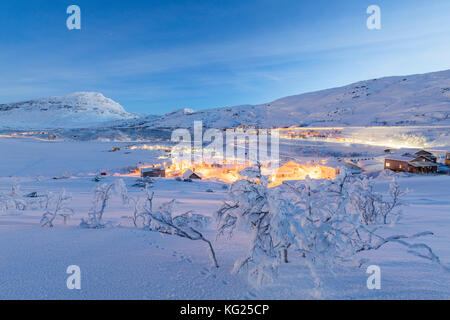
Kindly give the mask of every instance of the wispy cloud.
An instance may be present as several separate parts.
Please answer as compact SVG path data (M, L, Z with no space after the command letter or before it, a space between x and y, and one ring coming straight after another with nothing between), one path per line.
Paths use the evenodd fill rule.
M432 71L450 68L448 37L450 26L445 10L450 9L450 3L414 0L414 5L402 0L396 3L380 0L383 10L383 29L377 33L365 29L365 9L361 2L353 1L339 5L325 5L320 1L302 5L295 1L287 1L282 8L274 3L261 3L255 0L254 4L228 4L228 12L208 2L209 9L204 12L200 3L184 11L182 2L170 5L162 3L147 5L152 14L149 18L135 10L127 11L128 20L117 20L125 4L110 3L107 15L102 15L98 6L83 11L88 13L85 31L78 33L56 32L52 34L49 26L40 38L27 31L26 26L20 25L12 32L28 34L28 41L15 41L11 35L0 46L0 103L50 95L56 95L77 91L100 91L119 101L132 111L138 112L161 113L177 107L186 106L203 108L235 104L261 103L283 96L340 85L367 78ZM217 17L227 17L227 24L220 23ZM240 18L234 22L230 17ZM256 6L261 12L253 11ZM284 16L274 16L275 12ZM196 17L185 16L189 13ZM97 14L101 19L95 20Z

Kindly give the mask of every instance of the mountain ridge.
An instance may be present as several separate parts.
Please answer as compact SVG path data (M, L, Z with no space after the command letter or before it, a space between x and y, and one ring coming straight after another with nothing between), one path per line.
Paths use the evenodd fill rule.
M217 108L204 110L185 115L169 113L146 123L150 128L165 127L171 128L180 127L192 127L194 121L202 120L205 127L218 128L220 129L239 126L249 126L263 128L299 126L303 127L314 126L395 126L418 125L450 125L450 70L406 76L398 76L360 81L345 86L285 97L264 104Z
M44 98L9 104L0 104L0 128L21 129L25 128L42 129L60 128L64 129L97 127L155 129L193 128L194 121L203 121L204 127L222 129L243 126L261 128L283 127L342 126L389 126L450 125L450 70L405 76L398 76L360 81L345 86L285 97L263 104L216 108L196 111L187 108L175 110L161 116L150 115L144 116L129 113L119 104L99 93L89 92L80 92L58 97Z

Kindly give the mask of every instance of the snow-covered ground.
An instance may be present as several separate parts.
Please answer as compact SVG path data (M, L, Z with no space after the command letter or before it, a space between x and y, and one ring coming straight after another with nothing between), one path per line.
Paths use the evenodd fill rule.
M234 275L230 273L235 261L245 253L249 235L240 231L230 240L221 238L216 241L215 224L210 225L203 234L213 242L220 268L213 268L204 243L160 234L135 228L127 217L132 215L133 208L114 199L105 211L105 220L111 223L107 228L96 230L79 228L80 219L86 217L91 204L93 188L99 184L92 179L100 172L119 173L141 161L149 163L162 161L157 157L164 156L164 150L127 150L128 143L55 141L42 141L31 139L0 139L1 150L0 167L0 193L7 193L14 182L20 184L23 193L66 190L72 197L70 205L76 213L66 226L58 219L54 228L40 228L41 209L0 212L0 299L308 299L313 298L313 282L305 265L295 262L284 265L276 282L257 289L249 285L244 274ZM450 274L444 272L436 265L406 253L404 249L393 243L380 250L366 254L372 263L382 267L382 290L368 290L366 286L367 276L365 268L349 267L340 269L335 275L325 274L324 298L351 299L450 299ZM403 219L397 224L395 233L408 234L429 230L435 234L420 240L430 246L446 265L450 264L450 175L434 176L401 176L400 185L410 190L405 199L410 203L404 210ZM173 179L157 178L152 189L155 193L155 206L177 198L176 214L191 210L210 217L219 208L227 193L223 183L215 181L180 182ZM287 140L281 144L281 156L302 160L338 157L368 159L370 170L379 170L382 163L383 147L379 146L304 140ZM66 284L68 265L79 265L82 272L82 290L68 290ZM107 176L102 182L124 179L131 196L143 196L143 190L133 186L137 178ZM389 178L378 178L377 185L378 190L386 190L390 182ZM113 147L123 147L119 152L108 152ZM69 179L52 179L65 177Z

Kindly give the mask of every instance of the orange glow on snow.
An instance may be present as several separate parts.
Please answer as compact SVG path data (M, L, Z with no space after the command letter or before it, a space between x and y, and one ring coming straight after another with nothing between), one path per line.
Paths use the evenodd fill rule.
M135 170L127 174L116 174L116 176L129 177L141 177L142 170L152 168L158 168L164 165L166 177L181 177L188 169L201 175L203 179L210 179L217 180L228 183L232 183L245 178L238 173L250 166L247 164L241 164L234 162L219 164L213 164L203 163L197 164L186 161L174 161L169 167L164 164L148 165L141 165ZM291 161L276 169L271 169L266 166L262 166L263 175L269 175L270 187L275 187L282 184L284 181L295 180L304 180L308 176L312 179L334 179L336 176L336 169L331 167L325 166L327 160L322 160L320 164L312 164L304 165Z
M335 179L336 175L336 169L322 165L305 165L299 164L293 161L290 161L279 168L275 173L270 176L270 183L269 187L275 187L282 184L284 181L295 180L305 180L308 176L312 179ZM326 161L322 161L323 165Z

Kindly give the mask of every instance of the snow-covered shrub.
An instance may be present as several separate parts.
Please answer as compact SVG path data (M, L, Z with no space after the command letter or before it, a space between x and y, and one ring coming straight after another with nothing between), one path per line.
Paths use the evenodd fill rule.
M393 227L386 224L388 218L400 204L402 192L395 180L391 185L388 198L373 191L373 182L361 177L350 175L344 171L333 181L307 179L294 185L286 183L276 188L269 189L266 178L260 175L258 179L238 181L232 185L228 200L217 212L219 234L227 233L231 235L236 228L240 227L251 232L248 253L235 264L234 272L246 270L252 284L259 286L268 280L273 280L279 269L280 264L288 261L288 250L290 253L289 260L296 260L306 264L315 283L316 293L320 295L322 284L322 270L333 272L337 267L352 263L362 264L362 260L358 260L358 253L382 248L387 243L395 242L405 247L408 252L437 263L448 271L446 266L442 265L439 259L427 245L410 243L410 240L432 234L431 232L424 232L412 235L388 235L387 228Z
M128 204L129 199L127 189L124 181L122 179L114 181L108 184L103 184L95 188L93 192L94 194L94 198L92 206L88 214L88 219L82 219L80 226L86 228L93 228L97 229L102 228L106 225L103 224L103 216L108 203L112 196L119 196L124 204Z
M141 178L137 179L135 184L133 184L133 188L134 187L142 188L153 187L154 181L155 180L148 177L143 177L145 178Z
M377 192L373 189L375 188L374 180L369 178L355 179L351 183L351 192L349 193L351 201L355 208L354 209L360 213L361 220L367 225L381 223L386 224L390 222L395 222L395 220L389 219L391 217L395 219L400 217L400 212L399 208L404 204L402 199L406 192L401 190L396 178L395 175L391 182L387 196Z
M276 270L276 266L280 255L280 248L274 243L271 222L274 216L271 210L271 191L268 187L268 181L260 172L259 167L256 174L248 171L246 175L251 178L248 180L239 180L232 185L229 192L230 201L225 203L217 212L218 228L219 235L226 235L232 236L234 230L238 227L246 231L251 232L251 236L248 251L244 257L236 262L233 272L238 272L244 269L248 269L249 278L258 285L266 280L271 279Z
M40 223L42 227L53 227L55 219L59 217L63 219L65 225L68 219L75 213L71 208L67 207L68 203L71 198L70 196L66 194L64 188L59 194L55 195L51 193L47 193L45 197L44 196L45 202L45 211L41 219Z
M15 182L12 183L10 192L5 194L0 193L0 211L4 212L13 211L24 211L28 208L28 204L23 194L20 189L20 185Z
M146 195L145 199L131 197L130 200L134 205L134 210L133 215L131 218L135 227L142 227L144 228L149 226L151 217L148 213L153 211L153 204L154 192L150 193L148 184L145 187L145 193Z
M35 191L29 193L25 193L21 191L21 187L18 183L14 182L11 187L10 191L7 193L0 193L0 211L5 212L10 211L14 211L18 212L28 210L47 210L49 206L50 201L53 201L54 195L50 192L39 193Z
M190 211L183 214L177 216L173 218L174 223L178 226L188 226L199 230L206 229L212 222L212 218L210 217L195 213Z
M199 230L207 226L210 221L210 218L191 212L188 212L174 217L174 208L176 203L176 199L163 204L157 210L153 210L153 204L154 192L150 193L148 187L146 189L146 197L144 203L138 199L133 200L135 204L134 217L135 226L142 225L145 230L154 231L164 234L172 235L195 241L202 241L207 244L209 253L214 266L219 268L215 252L212 244Z

